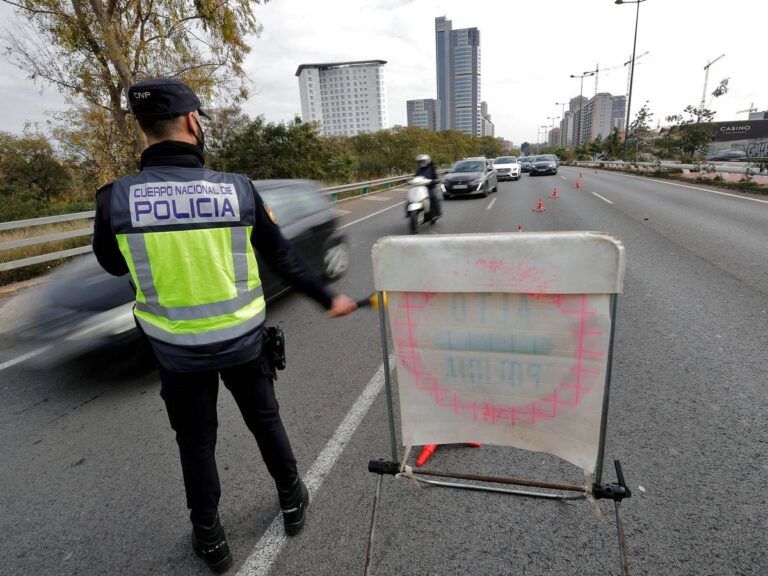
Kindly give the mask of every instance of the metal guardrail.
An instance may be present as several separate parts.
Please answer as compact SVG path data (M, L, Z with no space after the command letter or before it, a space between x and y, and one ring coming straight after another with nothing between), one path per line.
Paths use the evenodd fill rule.
M751 166L733 165L717 165L711 162L704 162L696 164L686 164L667 161L655 162L627 162L616 160L614 161L579 161L575 162L576 166L619 168L633 167L666 168L675 168L683 170L691 170L704 173L710 173L714 172L725 173L736 173L748 175L760 175L764 173L759 169Z
M39 235L12 241L0 242L0 251L47 243L91 235L93 231L92 222L88 227L57 233ZM92 220L95 215L95 210L82 212L0 223L0 231L28 228L43 225L81 220ZM335 203L340 193L358 190L363 190L363 194L367 194L372 187L403 183L408 181L413 175L398 176L342 185L320 189L319 191ZM90 252L92 247L89 245L7 262L0 263L0 272L56 260Z

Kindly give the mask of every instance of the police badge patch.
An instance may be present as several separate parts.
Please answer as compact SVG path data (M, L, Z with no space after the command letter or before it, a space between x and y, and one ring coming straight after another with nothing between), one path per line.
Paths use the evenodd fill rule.
M275 224L277 224L277 220L276 216L271 208L267 202L263 202L263 205L265 210L271 221Z

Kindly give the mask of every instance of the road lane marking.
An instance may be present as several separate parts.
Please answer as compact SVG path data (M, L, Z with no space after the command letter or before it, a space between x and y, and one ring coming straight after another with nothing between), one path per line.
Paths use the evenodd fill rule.
M335 209L337 215L342 216L348 214L349 214L352 212L349 210Z
M561 176L559 177L565 180L567 180L567 178L563 176Z
M614 204L614 202L606 198L595 192L592 192L593 195L610 204Z
M25 361L38 355L48 350L48 346L42 348L34 350L16 358L7 361L0 364L0 371L11 367L15 365Z
M348 227L354 224L361 222L379 214L396 207L405 204L405 200L398 203L383 209L375 212L369 215L353 221L338 227L337 229L343 229Z
M378 196L362 196L362 199L367 200L384 202L382 201L388 201L392 199L391 197L381 196L376 195Z
M642 180L646 181L650 181L691 189L703 191L710 193L727 196L735 198L768 204L768 200L763 200L735 194L712 190L700 187L677 183L667 181L653 178L635 176L626 174L618 174L618 175Z
M486 210L490 210L494 203L495 203L496 199L497 198L493 198L489 204L488 205L486 209Z
M384 367L383 362L321 452L303 479L313 499L316 497L324 481L365 416L384 385ZM278 514L253 549L250 555L237 572L237 576L267 576L288 539L283 526L282 515ZM394 354L389 359L390 371L394 366ZM320 523L320 518L315 518L316 523ZM312 515L311 506L308 514Z

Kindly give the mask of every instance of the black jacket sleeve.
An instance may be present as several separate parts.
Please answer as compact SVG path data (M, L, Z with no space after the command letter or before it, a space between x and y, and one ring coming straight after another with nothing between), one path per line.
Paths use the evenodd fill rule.
M282 234L278 226L267 213L263 200L254 187L253 192L254 196L256 217L251 238L252 245L272 269L296 289L316 301L326 309L330 309L334 295L314 273L298 251Z
M119 250L116 238L112 230L110 212L110 205L112 185L108 184L97 191L96 196L96 209L94 223L94 232L92 242L93 250L99 264L110 274L120 276L130 272L122 254Z

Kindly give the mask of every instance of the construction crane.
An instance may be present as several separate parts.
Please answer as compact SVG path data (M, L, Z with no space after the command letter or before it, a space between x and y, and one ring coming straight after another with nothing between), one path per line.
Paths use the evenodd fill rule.
M628 97L630 91L631 75L631 66L627 73L627 88L625 94ZM635 57L635 62L641 58L650 53L647 51ZM624 68L632 63L631 56L630 59L623 64Z
M750 107L748 109L742 110L735 112L738 114L742 113L746 113L750 114L759 111L754 106L754 102L750 103Z
M607 72L613 70L619 69L624 67L631 63L631 57L630 60L621 65L618 65L607 68L600 69L598 64L596 64L596 68L594 70L586 71L585 73L593 72L595 77L595 94L597 94L598 90L599 72ZM640 55L635 58L636 61L650 52L647 51Z

